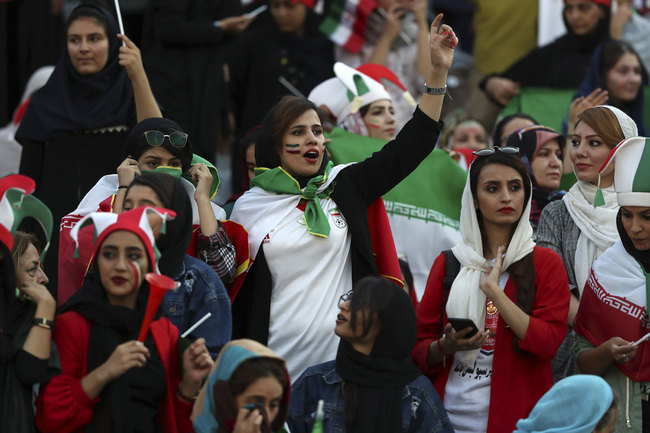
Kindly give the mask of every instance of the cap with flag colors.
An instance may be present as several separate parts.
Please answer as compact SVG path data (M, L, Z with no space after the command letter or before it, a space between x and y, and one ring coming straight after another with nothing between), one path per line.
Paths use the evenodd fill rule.
M0 179L0 242L4 244L10 251L13 247L14 239L14 235L20 224L25 218L30 217L37 221L43 229L46 239L46 244L41 255L41 259L43 259L48 248L53 226L53 218L51 213L47 206L38 199L30 194L35 190L35 183L31 178L21 175L11 175Z
M162 223L160 232L164 235L166 221L174 219L176 215L172 210L149 207L140 207L118 214L107 212L94 212L89 214L80 220L71 230L70 235L76 246L75 251L77 251L79 246L79 230L83 227L89 224L94 224L95 234L95 243L93 256L97 257L97 252L101 244L109 234L119 230L126 230L138 236L144 245L152 268L157 274L159 272L157 264L160 254L155 245L155 239L154 230L152 229L149 217L158 218Z
M368 18L374 9L378 7L377 3L373 0L334 0L330 6L329 12L320 26L320 31L326 35L336 44L355 54L360 51L365 40L365 33Z
M337 118L342 119L349 114L357 112L361 107L381 99L392 99L382 84L365 74L338 61L334 66L334 71L339 80L341 81L347 90L346 95L348 102L342 109L342 111Z
M384 65L372 63L367 63L355 68L359 71L369 76L378 82L383 83L382 80L386 80L392 83L402 90L404 99L413 107L416 105L416 101L406 87L394 72Z
M642 137L633 137L625 140L618 144L610 153L607 159L601 168L600 173L606 170L610 165L614 164L614 188L617 194L617 201L620 206L637 206L650 207L650 138Z

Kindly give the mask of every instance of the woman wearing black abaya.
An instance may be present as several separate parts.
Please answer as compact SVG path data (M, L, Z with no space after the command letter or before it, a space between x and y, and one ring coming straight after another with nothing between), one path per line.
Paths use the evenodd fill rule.
M356 284L353 291L343 295L339 301L340 312L337 317L335 333L341 338L336 359L307 369L293 385L288 422L292 433L311 432L315 417L309 416L315 412L320 399L324 400L325 414L323 432L345 431L349 433L358 432L452 432L453 429L438 395L432 385L411 362L410 354L417 340L415 311L411 300L404 290L388 280L378 277L366 277Z
M230 112L223 66L223 49L253 20L243 15L240 0L151 0L146 13L142 47L152 86L167 116L177 121L192 138L195 153L214 163L218 138L231 132L224 130L226 118Z
M19 172L34 179L38 186L35 193L51 210L56 223L77 204L101 176L112 173L121 160L121 149L128 130L137 120L161 115L151 92L140 57L139 49L125 36L117 37L118 28L115 18L107 11L96 6L81 5L71 13L66 28L66 45L52 75L46 85L33 95L15 138L24 147ZM46 263L46 272L56 281L56 253ZM58 250L58 230L52 240L52 250Z
M530 86L556 88L576 88L587 74L591 56L597 46L609 37L610 9L611 0L564 0L563 19L568 33L549 44L534 50L518 61L502 74L487 76L480 85L487 95L496 102L505 106L517 92L519 86Z

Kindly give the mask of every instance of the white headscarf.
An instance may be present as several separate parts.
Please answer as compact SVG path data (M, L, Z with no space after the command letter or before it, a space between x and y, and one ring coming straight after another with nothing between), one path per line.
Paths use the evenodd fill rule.
M453 247L452 251L463 267L452 284L446 308L448 317L470 318L480 330L485 328L486 304L486 294L479 288L480 278L490 265L483 255L482 238L470 184L470 177L468 174L462 198L460 224L460 231L462 238L462 242ZM531 207L531 201L529 197L505 254L502 270L506 270L511 265L532 252L535 245L533 241L533 231L528 218ZM461 352L455 354L459 361L468 366L472 365L478 356L479 349Z
M596 208L593 205L597 187L586 182L578 181L569 190L563 198L566 207L574 222L580 231L575 253L574 270L578 290L581 295L593 262L606 250L613 245L619 237L616 225L616 215L619 208L613 186L601 189L606 203ZM608 108L616 117L624 135L625 139L639 135L635 121L618 108L607 105L600 105L596 107Z

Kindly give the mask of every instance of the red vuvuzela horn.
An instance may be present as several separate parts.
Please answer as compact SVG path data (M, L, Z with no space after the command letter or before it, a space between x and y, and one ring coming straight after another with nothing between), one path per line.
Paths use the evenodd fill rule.
M147 273L144 278L149 282L150 288L150 293L146 308L145 315L143 320L138 338L138 342L144 342L151 323L163 297L170 290L176 289L180 284L167 276L154 273Z

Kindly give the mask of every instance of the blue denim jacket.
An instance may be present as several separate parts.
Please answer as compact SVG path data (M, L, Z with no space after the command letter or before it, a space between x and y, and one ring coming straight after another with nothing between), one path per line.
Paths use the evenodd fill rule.
M343 380L335 369L335 361L331 361L308 368L292 385L288 424L292 433L310 433L314 422L318 400L324 400L324 417L323 421L324 433L346 432L343 418L344 404L342 389ZM453 433L453 429L442 403L431 382L421 375L404 387L402 395L402 420L404 433L439 433L448 432Z
M232 321L230 300L224 285L213 269L205 263L186 254L181 269L172 279L180 283L180 287L174 292L167 293L161 302L161 312L163 316L168 318L179 330L181 334L208 313L212 313L211 317L203 323L188 336L191 341L201 337L205 338L207 347L213 357L217 356L220 349L231 339L232 329Z

